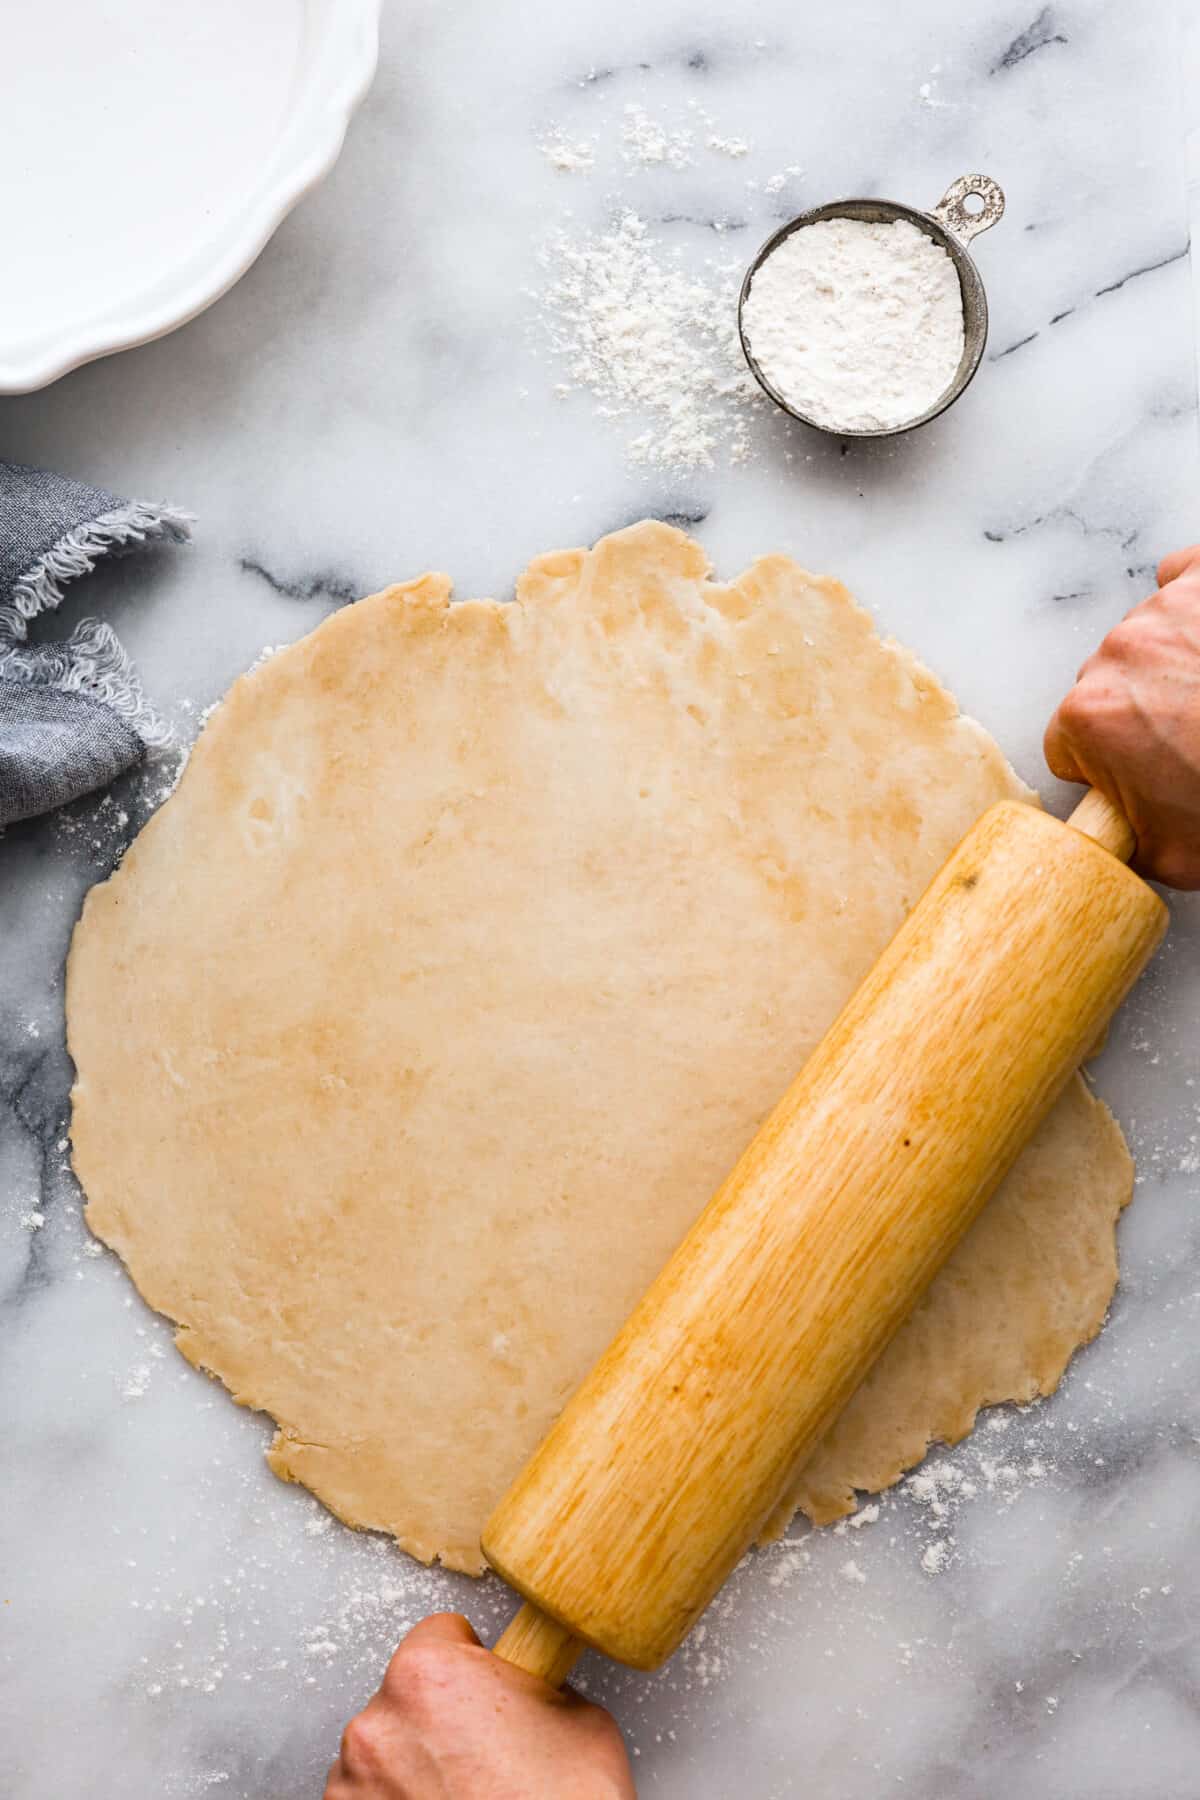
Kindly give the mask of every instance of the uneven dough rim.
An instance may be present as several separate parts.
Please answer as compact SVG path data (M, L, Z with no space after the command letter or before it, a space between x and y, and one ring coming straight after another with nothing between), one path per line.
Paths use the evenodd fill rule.
M547 553L534 559L518 582L515 602L482 599L451 602L451 582L445 574L431 573L388 588L358 603L358 607L401 601L425 614L429 630L467 630L480 619L490 631L500 626L508 636L511 610L560 604L558 584L579 574L596 551L573 550ZM1018 779L987 733L961 709L924 663L893 639L880 639L870 616L838 581L801 572L786 557L758 557L729 584L710 581L708 560L697 546L686 540L706 585L700 598L724 616L743 616L754 604L754 587L781 568L830 596L866 624L878 648L914 680L950 705L953 723L991 758L999 757L1011 781ZM261 668L248 671L232 685L220 711L253 691L254 684L294 656L315 654L312 643L324 633L331 645L357 608L345 608ZM278 1430L267 1454L271 1467L285 1479L296 1480L295 1455L319 1455L325 1447L305 1439L286 1417L272 1408ZM392 1532L401 1546L423 1561L440 1560L445 1566L476 1574L484 1566L477 1547L453 1544L434 1549L427 1541ZM133 864L141 846L151 841L163 815L159 812L140 835L119 871L88 894L81 921L85 922L97 896ZM214 1374L204 1359L205 1346L195 1328L183 1323L176 1332L176 1342L188 1360ZM72 1141L88 1135L88 1098L85 1085L77 1079L72 1091ZM601 542L634 536L648 543L678 539L672 528L649 521ZM1069 1351L1052 1370L1038 1371L1029 1398L1054 1391L1073 1352ZM970 1431L980 1409L1015 1396L999 1395L981 1400L956 1436L936 1434L925 1444L957 1442ZM203 732L179 784L180 794L205 764L205 737ZM326 1505L347 1523L358 1528L384 1529L353 1515L353 1510L323 1496ZM88 1204L86 1217L98 1236L104 1235L104 1196ZM155 1297L153 1280L131 1277L149 1304L171 1316ZM253 1396L230 1389L233 1399L252 1410L269 1410ZM1087 1342L1101 1328L1107 1300L1081 1341ZM70 1016L75 941L67 969L68 1020ZM854 1508L853 1500L826 1515L830 1520ZM106 1240L120 1251L120 1230L111 1230Z

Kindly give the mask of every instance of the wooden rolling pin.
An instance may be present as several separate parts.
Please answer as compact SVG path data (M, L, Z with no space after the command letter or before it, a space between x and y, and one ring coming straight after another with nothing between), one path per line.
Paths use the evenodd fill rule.
M558 1685L586 1644L636 1668L653 1669L674 1651L759 1532L794 1476L1003 1178L1147 962L1167 926L1166 907L1125 865L1135 840L1123 815L1093 790L1065 824L1030 806L1001 802L982 817L936 878L492 1515L481 1541L489 1562L527 1601L495 1646L499 1656Z

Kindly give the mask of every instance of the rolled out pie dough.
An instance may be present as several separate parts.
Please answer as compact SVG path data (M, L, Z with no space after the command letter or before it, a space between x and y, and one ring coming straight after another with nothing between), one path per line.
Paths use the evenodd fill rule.
M178 789L84 909L68 965L76 1162L93 1230L122 1255L146 1300L177 1322L180 1349L279 1424L269 1461L353 1524L388 1530L414 1555L477 1572L481 1524L502 1491L956 841L993 799L1027 795L993 743L907 651L882 641L842 587L769 556L728 585L710 582L700 546L664 524L647 523L531 564L512 603L449 603L450 581L434 574L350 606L237 684L204 730ZM1051 1390L1075 1347L1098 1330L1115 1280L1114 1219L1131 1192L1131 1165L1115 1122L1077 1080L779 1509L829 1521L921 1459L929 1441L961 1437L981 1404Z

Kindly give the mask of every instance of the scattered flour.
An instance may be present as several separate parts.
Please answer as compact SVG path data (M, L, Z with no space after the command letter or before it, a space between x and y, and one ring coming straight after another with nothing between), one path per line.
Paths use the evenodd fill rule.
M787 1584L811 1567L812 1557L808 1550L802 1549L786 1548L782 1554L776 1554L768 1577L769 1585L777 1588Z
M877 1522L880 1516L881 1509L879 1503L871 1503L845 1518L840 1519L829 1528L835 1538L842 1538L852 1531L856 1532Z
M927 1575L941 1575L956 1558L956 1540L951 1526L964 1506L972 1502L989 1502L1007 1512L1028 1489L1044 1484L1052 1470L1035 1437L1026 1436L1023 1445L1001 1456L991 1454L988 1441L1012 1432L1016 1417L1010 1413L995 1413L978 1425L967 1446L955 1454L931 1458L905 1480L902 1491L915 1504L918 1527L924 1540L919 1564Z
M562 396L583 388L595 399L600 417L638 417L639 427L626 442L632 464L690 470L713 467L720 450L734 463L745 459L749 451L748 412L760 399L740 352L736 328L737 266L708 267L701 275L690 271L653 234L639 214L626 209L609 229L572 236L561 232L546 246L541 259L551 279L541 301L542 322L553 351L562 359L567 379L558 386Z
M765 179L762 185L762 191L769 196L775 196L781 193L790 181L801 176L803 172L799 165L788 165L784 170L778 171Z
M773 389L807 418L831 430L890 430L919 418L946 390L957 372L965 341L959 275L946 251L905 219L886 224L832 217L801 228L786 237L757 270L744 307L743 325L751 348Z
M747 155L751 147L746 139L739 137L710 134L705 141L706 148L720 154L739 159Z
M575 173L590 171L594 165L595 155L594 142L584 139L572 140L560 131L552 130L540 139L538 147L552 168L560 172Z
M687 168L693 161L694 136L689 128L671 128L653 119L641 105L631 101L625 107L621 133L623 154L628 165L645 168L663 165L676 170Z
M632 100L623 107L620 128L620 155L627 171L662 168L681 171L695 166L697 148L739 161L750 153L752 146L744 136L722 132L711 116L693 102L689 102L687 124L669 123L652 115L641 103ZM573 138L559 125L554 125L538 136L538 148L553 168L565 173L589 173L597 164L597 141L594 136Z
M747 460L750 453L750 419L765 403L745 364L737 331L736 306L744 261L695 254L697 239L751 226L744 215L746 196L758 195L764 236L779 208L764 205L801 173L798 165L736 185L716 168L718 160L743 164L753 155L750 139L720 123L694 100L667 118L632 100L610 113L597 103L582 131L555 124L536 139L539 151L556 170L603 180L607 218L584 226L568 211L540 250L543 285L535 293L534 339L564 365L554 390L562 398L590 395L598 418L637 420L625 438L632 466L686 472ZM725 203L725 210L697 201L693 190L702 178ZM685 196L673 207L664 200L664 181L685 187Z
M305 1531L243 1549L200 1590L180 1583L160 1556L146 1574L130 1578L129 1608L140 1615L139 1631L146 1641L160 1645L154 1665L144 1656L142 1691L149 1703L184 1694L197 1700L243 1684L288 1693L297 1686L343 1697L334 1702L340 1724L363 1702L381 1677L392 1650L408 1628L429 1613L462 1600L448 1593L445 1578L410 1561L383 1537L348 1538L348 1534L334 1531L332 1518L313 1502ZM494 1584L494 1592L474 1588L468 1605L486 1636L493 1636L511 1609L511 1599ZM248 1489L251 1523L261 1523ZM323 1589L323 1599L313 1603L312 1589ZM314 1522L330 1528L313 1533Z
M135 1366L129 1373L122 1385L121 1392L124 1399L131 1400L143 1398L149 1389L153 1371L150 1364L142 1363Z
M173 1729L213 1705L225 1710L243 1691L261 1706L307 1697L332 1752L340 1728L377 1685L394 1644L417 1619L448 1606L463 1606L487 1643L511 1616L513 1597L495 1581L472 1583L411 1562L383 1537L347 1533L309 1496L281 1500L247 1464L245 1497L225 1561L203 1575L174 1570L160 1540L140 1567L131 1559L127 1593L142 1654L138 1684L147 1710L168 1709ZM899 1553L927 1577L943 1574L960 1557L942 1519L929 1536L929 1509L1006 1504L1047 1473L1043 1426L1016 1409L981 1419L975 1435L828 1532L802 1527L766 1552L747 1559L654 1684L655 1712L642 1712L629 1697L642 1686L614 1686L613 1672L586 1660L572 1677L576 1687L607 1704L624 1693L623 1725L634 1758L677 1734L654 1728L666 1709L683 1739L708 1712L712 1690L726 1683L744 1683L763 1667L779 1667L780 1644L815 1621L824 1641L820 1653L853 1690L867 1644L876 1681L882 1652L891 1655L897 1685L955 1670L961 1622L954 1600L946 1606L933 1592L921 1610L934 1634L901 1636L888 1571ZM1058 1676L1031 1668L1029 1682L1012 1682L1036 1706L1055 1711ZM853 1562L836 1543L839 1534L855 1533ZM1155 1597L1143 1579L1133 1604L1147 1607ZM853 1607L853 1631L843 1623Z
M944 108L951 104L938 97L939 78L942 72L942 64L934 63L930 70L930 78L919 85L918 92L918 101L921 106L929 109Z
M1007 1512L1028 1490L1044 1485L1053 1470L1041 1436L1044 1420L1031 1426L1017 1411L995 1411L979 1421L971 1438L953 1451L935 1454L894 1488L828 1528L782 1539L771 1551L767 1582L771 1588L785 1588L803 1577L807 1584L824 1576L857 1585L869 1582L869 1564L857 1558L837 1563L827 1561L822 1551L823 1540L867 1531L885 1519L891 1530L887 1535L869 1532L873 1547L885 1540L890 1552L907 1541L919 1568L926 1576L942 1576L961 1556L953 1527L965 1508L973 1504Z
M283 650L289 647L286 643L264 645L246 673L251 674L255 673ZM221 703L223 696L205 708L201 715L201 724L206 723Z

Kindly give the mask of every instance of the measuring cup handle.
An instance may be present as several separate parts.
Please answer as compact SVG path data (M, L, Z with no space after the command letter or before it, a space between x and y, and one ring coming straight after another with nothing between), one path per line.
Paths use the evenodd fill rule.
M961 176L952 183L933 210L933 216L961 243L965 244L998 222L1005 211L1005 196L997 182L989 176L976 173ZM965 198L975 195L983 202L979 210L969 211L964 206Z

